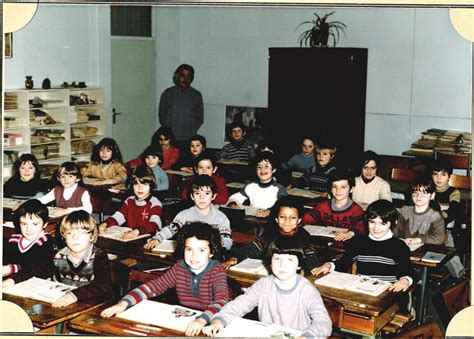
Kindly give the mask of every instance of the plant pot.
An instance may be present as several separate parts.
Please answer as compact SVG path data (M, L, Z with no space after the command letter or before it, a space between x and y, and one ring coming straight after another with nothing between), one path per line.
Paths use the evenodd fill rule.
M327 47L328 45L329 31L329 27L326 23L326 25L322 24L318 29L313 29L313 33L312 37L311 42L312 47Z

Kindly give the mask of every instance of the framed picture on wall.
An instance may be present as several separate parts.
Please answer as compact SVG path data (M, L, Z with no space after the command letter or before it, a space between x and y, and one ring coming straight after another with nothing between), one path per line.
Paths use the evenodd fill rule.
M12 58L13 51L12 48L12 33L5 33L4 37L5 39L5 58Z

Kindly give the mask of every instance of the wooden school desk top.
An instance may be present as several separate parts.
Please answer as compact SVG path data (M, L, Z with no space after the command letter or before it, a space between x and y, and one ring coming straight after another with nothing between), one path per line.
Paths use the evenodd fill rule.
M112 303L108 303L108 304L83 314L73 319L68 323L68 327L72 330L77 330L84 331L89 333L107 335L130 336L182 336L185 335L181 332L149 325L150 328L137 327L138 323L116 317L106 318L101 317L100 314L102 310L112 305ZM143 326L147 324L139 324Z
M47 328L75 317L85 312L93 309L99 307L102 303L99 302L95 303L91 301L91 303L77 302L66 307L57 308L53 308L51 304L31 299L5 294L3 294L2 299L16 304L22 308L29 316L33 323L33 325L39 328ZM41 309L37 313L33 311L33 305L40 305Z

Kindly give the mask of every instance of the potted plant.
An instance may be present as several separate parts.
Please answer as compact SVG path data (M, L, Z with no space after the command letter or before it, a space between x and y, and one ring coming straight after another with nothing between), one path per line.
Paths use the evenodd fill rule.
M329 36L331 36L333 40L333 47L335 47L339 39L341 31L345 35L344 29L348 27L343 23L339 21L334 21L328 22L327 19L336 12L333 11L321 17L316 13L314 13L316 19L309 21L305 21L299 24L296 28L297 29L301 26L307 24L313 25L314 26L305 31L299 36L298 40L301 48L304 45L312 47L328 47L328 42Z

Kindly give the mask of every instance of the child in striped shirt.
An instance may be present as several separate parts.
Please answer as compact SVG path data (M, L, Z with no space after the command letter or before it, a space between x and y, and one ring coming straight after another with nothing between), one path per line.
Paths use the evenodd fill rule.
M175 255L178 259L175 265L168 270L161 276L136 288L123 297L119 303L104 310L100 315L107 318L122 312L141 301L160 295L171 288L175 288L180 303L184 306L201 310L204 312L188 324L185 332L185 336L194 336L199 334L204 326L210 323L210 319L229 301L229 291L226 272L217 259L221 252L220 236L218 231L209 224L194 222L181 229L178 235L178 243Z

